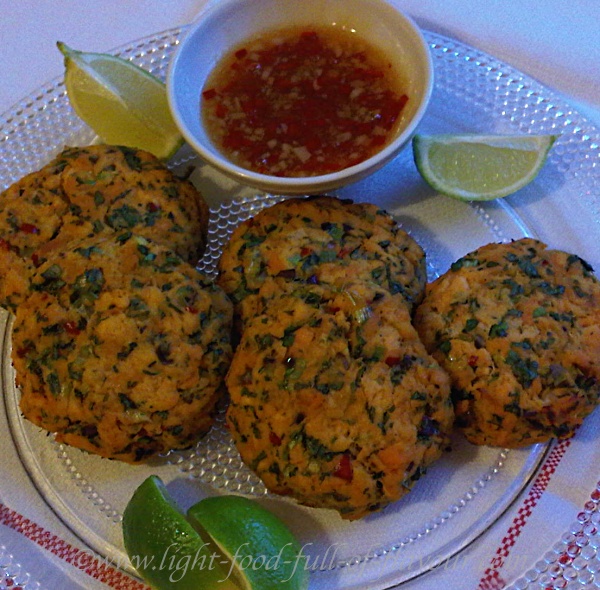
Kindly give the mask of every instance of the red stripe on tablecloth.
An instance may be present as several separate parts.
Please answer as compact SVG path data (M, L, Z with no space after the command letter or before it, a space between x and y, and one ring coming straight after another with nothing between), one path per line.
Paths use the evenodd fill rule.
M573 562L581 553L583 547L587 546L589 542L589 538L598 534L598 525L593 521L593 516L597 515L600 504L600 481L598 481L583 509L577 516L577 522L580 525L581 529L563 538L565 549L559 554L554 562L555 566L549 570L550 581L547 585L548 588L566 588L573 577L566 573L570 570ZM588 565L592 565L594 561L585 559L586 564L583 569L588 569L589 574Z
M478 590L499 590L505 586L505 582L500 575L500 571L517 540L539 500L545 491L552 477L571 442L571 439L565 439L556 443L543 464L533 483L529 492L523 501L506 534L503 538L491 561L489 566L485 571L478 585Z
M119 570L94 556L91 552L82 550L70 544L24 516L0 503L0 523L18 532L61 559L82 571L93 578L108 585L108 587L118 590L147 590L146 586Z

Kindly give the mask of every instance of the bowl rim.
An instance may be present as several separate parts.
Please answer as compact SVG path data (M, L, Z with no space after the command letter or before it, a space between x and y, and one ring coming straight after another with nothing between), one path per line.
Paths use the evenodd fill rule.
M207 150L189 129L179 109L176 80L182 58L195 42L199 31L206 25L206 20L221 11L225 12L233 6L246 3L247 0L220 0L208 4L189 25L172 58L167 71L166 84L168 104L176 124L187 142L200 158L225 174L244 184L270 189L276 188L281 194L298 194L313 186L341 186L380 168L396 155L398 149L410 142L427 109L433 92L434 82L434 63L429 46L419 26L394 0L375 0L394 9L411 29L419 46L418 52L422 54L423 78L423 91L417 108L401 132L379 151L359 163L328 174L314 176L294 177L277 176L260 173L237 165L215 148L215 152Z

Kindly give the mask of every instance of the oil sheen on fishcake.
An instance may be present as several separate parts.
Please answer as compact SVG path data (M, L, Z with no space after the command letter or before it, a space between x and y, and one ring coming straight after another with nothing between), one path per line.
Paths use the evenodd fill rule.
M142 461L152 455L192 445L211 427L213 407L222 391L223 379L231 358L230 338L232 307L222 290L168 248L125 231L106 238L89 238L72 244L69 250L58 253L35 270L26 302L17 308L13 331L12 358L21 395L20 406L24 416L37 425L55 434L57 440L102 456L130 462Z
M358 519L402 497L446 447L454 416L448 377L433 358L428 355L411 323L409 311L402 296L363 281L346 282L340 287L320 285L284 285L268 280L254 297L264 305L255 308L255 315L247 319L226 380L231 400L226 416L230 431L245 463L258 474L270 491L290 496L307 506L335 509L346 519Z
M428 350L448 372L451 378L458 425L471 443L507 447L520 447L557 438L570 438L600 400L600 285L589 264L574 254L550 249L537 240L526 238L514 242L486 245L457 260L446 273L429 286L424 300L416 312L415 325Z

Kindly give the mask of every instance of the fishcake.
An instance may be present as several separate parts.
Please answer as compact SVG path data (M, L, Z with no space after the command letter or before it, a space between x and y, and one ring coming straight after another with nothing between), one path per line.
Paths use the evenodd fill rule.
M141 461L154 454L191 446L211 427L214 406L223 389L223 380L231 359L230 333L232 305L221 289L167 248L136 235L126 232L102 239L92 238L73 243L70 250L55 255L35 270L26 301L18 307L13 328L12 360L21 394L20 407L24 416L35 424L55 434L57 440L102 456L130 462Z
M62 224L62 217L67 214L69 209L68 202L63 198L60 183L60 174L62 167L57 161L53 161L38 172L30 174L12 185L0 194L0 305L14 312L28 286L28 278L35 267L31 258L35 251L56 236Z
M270 291L264 297L259 293L256 298L268 303L268 308L248 318L226 379L230 399L226 420L241 457L273 493L290 495L306 506L336 509L344 519L357 519L382 508L406 494L426 469L445 449L454 418L448 377L424 348L410 322L410 315L402 296L362 282L347 282L339 286L297 285L294 290L270 280L261 288Z
M113 230L129 230L167 246L193 266L197 263L205 248L209 214L208 207L201 195L191 183L176 176L157 158L148 152L119 146L96 145L82 148L71 148L64 151L59 158L66 163L62 175L62 187L73 211L79 216L96 224L104 224Z
M176 177L157 158L146 152L118 146L96 145L79 148L67 148L46 166L15 183L0 195L0 305L14 312L27 290L30 275L52 250L64 250L72 240L124 230L130 230L164 244L190 263L196 264L205 247L209 211L202 197L190 183Z
M589 265L576 255L548 248L543 242L526 238L509 243L490 244L471 252L453 264L448 272L429 285L424 301L416 311L415 325L426 347L450 375L458 424L469 441L475 444L509 447L519 447L558 438L569 438L598 403L600 392L600 285Z
M220 258L218 282L229 295L237 309L244 298L257 292L266 280L274 278L300 282L332 284L341 279L362 280L380 285L393 294L400 293L411 308L422 299L426 281L425 254L416 241L400 228L391 216L374 205L364 203L360 204L325 196L288 199L261 211L235 229Z

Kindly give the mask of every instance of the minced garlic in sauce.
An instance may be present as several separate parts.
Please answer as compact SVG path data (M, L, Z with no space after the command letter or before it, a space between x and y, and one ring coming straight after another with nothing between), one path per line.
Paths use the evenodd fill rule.
M358 164L381 150L388 142L408 97L401 89L402 81L399 74L380 51L363 40L356 33L333 27L309 29L287 29L259 37L234 50L219 63L209 78L202 93L201 111L204 122L215 145L237 165L260 173L283 177L317 176L334 172Z

